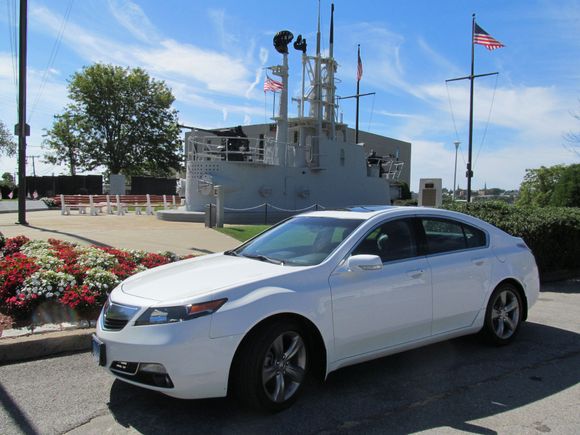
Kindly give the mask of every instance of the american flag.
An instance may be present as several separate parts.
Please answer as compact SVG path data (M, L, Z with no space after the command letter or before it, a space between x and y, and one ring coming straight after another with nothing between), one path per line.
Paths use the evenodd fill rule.
M270 78L269 76L266 76L266 79L264 83L264 92L271 91L271 92L275 92L283 90L283 84Z
M10 191L10 193L8 195L9 199L13 199L14 193L14 191Z
M362 77L363 73L363 68L362 61L360 55L360 45L358 48L358 56L357 75L357 81L360 81Z
M504 44L503 44L491 36L476 23L475 24L473 40L473 43L485 46L489 51L504 47Z

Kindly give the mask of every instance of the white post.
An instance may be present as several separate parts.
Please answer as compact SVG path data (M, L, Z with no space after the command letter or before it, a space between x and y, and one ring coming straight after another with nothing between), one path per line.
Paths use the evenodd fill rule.
M124 211L122 205L121 206L120 196L118 195L116 195L117 213L117 215L124 215Z
M153 215L153 211L152 209L150 197L150 194L146 194L146 199L147 203L146 212L147 215Z
M61 205L61 215L64 215L69 214L71 213L67 213L66 205L65 204L64 195L62 194L60 195Z
M167 210L167 201L165 193L163 196L163 202L164 210Z
M94 206L93 195L89 195L90 214L92 216L96 216L97 214L96 209Z
M107 212L107 214L113 214L112 207L110 199L110 195L108 193L106 196Z
M174 195L172 195L172 207L173 209L177 209L176 200L176 196Z

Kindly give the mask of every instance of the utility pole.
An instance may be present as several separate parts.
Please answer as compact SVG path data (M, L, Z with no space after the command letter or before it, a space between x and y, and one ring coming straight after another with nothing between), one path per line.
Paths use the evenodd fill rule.
M35 166L35 160L36 158L40 158L40 156L36 155L34 156L26 156L32 159L33 175L35 177L36 177Z
M29 127L26 123L26 83L27 61L27 0L20 0L19 35L19 91L18 114L18 123L15 128L15 133L18 137L18 224L24 225L28 225L26 218L26 136L30 136L30 131Z

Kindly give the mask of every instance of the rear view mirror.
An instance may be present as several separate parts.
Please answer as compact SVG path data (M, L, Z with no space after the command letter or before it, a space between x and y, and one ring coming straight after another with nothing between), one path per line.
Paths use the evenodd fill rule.
M347 264L349 269L353 271L364 271L381 270L383 266L382 260L379 256L375 255L354 255L349 258Z

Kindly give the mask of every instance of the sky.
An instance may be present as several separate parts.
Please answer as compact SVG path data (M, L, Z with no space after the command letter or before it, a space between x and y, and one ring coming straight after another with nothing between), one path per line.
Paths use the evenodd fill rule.
M452 188L456 140L461 142L458 154L458 186L465 187L465 166L467 158L469 102L469 80L446 83L446 79L469 75L471 48L471 16L475 12L478 24L506 47L493 51L475 46L475 74L499 72L497 76L475 79L473 159L473 187L518 188L527 168L580 162L578 155L569 150L563 137L567 132L580 130L580 122L572 116L580 111L580 0L409 0L405 1L335 0L335 58L338 63L337 95L353 95L356 91L357 43L360 47L364 71L360 86L361 93L376 92L375 96L361 98L360 129L412 142L411 189L417 191L419 178L442 178L444 187ZM28 122L31 127L27 155L34 155L36 175L66 174L68 168L43 163L42 135L67 104L67 81L71 75L96 62L143 68L153 77L164 81L172 89L181 124L205 128L216 128L270 121L273 95L263 93L264 67L281 63L281 56L273 49L272 38L277 31L288 30L307 39L309 54L314 54L316 42L317 1L278 2L218 0L208 1L148 0L29 0L28 95ZM14 48L17 43L18 0L0 0L0 119L11 129L17 121L17 61ZM292 50L289 55L291 96L298 96L301 78L300 53ZM327 50L331 2L323 0L321 4L322 49ZM340 109L345 121L354 128L355 108L353 99L343 101ZM16 158L0 157L0 173L17 171ZM32 174L32 158L27 161L27 174ZM290 115L296 114L296 106L290 105Z

